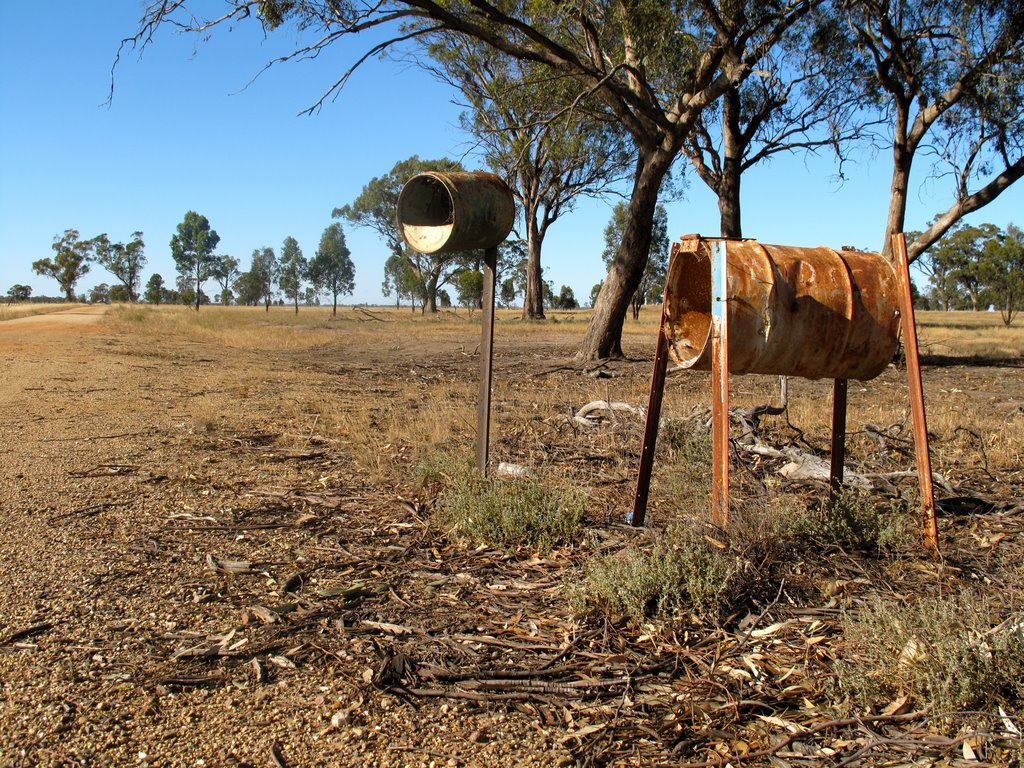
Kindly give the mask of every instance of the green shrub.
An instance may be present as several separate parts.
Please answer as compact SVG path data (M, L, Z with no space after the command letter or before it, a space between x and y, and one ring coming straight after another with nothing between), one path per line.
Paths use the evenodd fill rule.
M448 484L437 504L437 519L454 538L477 545L510 547L529 547L539 551L546 551L557 545L569 542L577 536L584 516L586 494L581 490L548 487L532 477L511 480L482 478L473 469L459 468L447 474Z
M878 511L868 496L844 488L833 498L829 498L823 503L818 511L810 511L797 525L798 531L816 543L830 545L848 546L860 549L874 549L878 547L881 528Z
M836 663L837 684L843 695L867 705L887 703L900 693L912 694L920 705L930 704L935 713L994 708L995 704L1024 704L1024 612L1005 620L989 608L982 596L966 591L949 597L927 598L911 607L877 600L859 611L847 613L842 620L846 650L843 658Z
M647 620L672 623L687 614L718 615L731 595L737 570L734 559L708 542L695 529L678 528L671 530L665 539L646 546L632 545L619 552L594 557L585 564L581 580L570 589L570 603L578 614L604 614L614 618L626 618L637 624Z

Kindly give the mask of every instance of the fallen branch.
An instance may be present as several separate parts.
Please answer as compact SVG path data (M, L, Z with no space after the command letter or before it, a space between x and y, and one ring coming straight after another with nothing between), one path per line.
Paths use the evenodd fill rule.
M606 419L596 414L606 413L612 416L617 412L625 413L635 416L643 416L644 412L643 408L633 406L624 402L610 402L606 400L596 400L585 405L572 416L572 422L575 426L585 429L593 429Z

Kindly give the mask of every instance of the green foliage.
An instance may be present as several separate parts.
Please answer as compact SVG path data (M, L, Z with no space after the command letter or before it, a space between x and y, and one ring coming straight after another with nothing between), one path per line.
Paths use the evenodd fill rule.
M147 282L143 298L146 302L157 305L163 302L165 290L163 277L160 274L154 273Z
M577 536L584 516L585 495L581 490L550 487L530 478L508 480L480 477L476 471L467 467L445 467L444 471L448 485L437 505L437 516L440 523L456 539L479 545L513 548L525 547L535 551L547 551L556 546L570 542Z
M455 281L455 287L459 304L470 310L471 315L473 309L480 305L483 292L483 273L477 269L463 269L457 275Z
M239 276L239 260L229 255L216 255L211 271L211 276L217 281L221 288L221 303L226 306L231 303L232 296L231 287L237 280Z
M570 590L570 602L578 614L604 614L616 619L625 618L637 625L645 621L672 623L689 616L712 617L719 615L729 602L736 587L737 567L736 558L711 544L696 527L677 527L660 536L656 542L632 545L619 552L593 557L585 564L581 581Z
M1024 308L1024 232L1011 222L1005 233L986 242L978 267L979 276L985 288L987 300L991 301L1000 312L1005 325L1009 326L1018 311Z
M10 302L18 302L27 301L30 299L32 292L31 286L20 284L13 284L8 290L7 295Z
M278 283L284 296L293 300L296 314L298 311L298 303L302 290L302 285L307 275L308 269L308 264L297 242L293 237L289 236L283 242L280 259L280 268L278 278Z
M515 277L508 277L501 282L499 293L499 301L506 308L511 306L515 301L519 292L516 286Z
M339 295L350 295L354 290L355 270L340 222L334 223L324 229L315 257L309 263L309 276L317 291L326 290L333 296L333 314L337 314L337 299Z
M110 286L104 282L93 287L88 294L88 299L89 303L102 303L111 301L109 298Z
M578 303L571 287L563 285L560 289L556 304L557 308L565 310L572 310L578 308Z
M145 248L142 232L137 231L132 234L132 240L127 243L111 243L105 233L93 239L96 261L120 281L127 292L127 301L131 302L137 300L141 270L146 265Z
M837 493L834 498L825 499L819 510L809 512L800 523L798 527L800 532L815 543L828 545L847 546L865 550L878 548L883 528L880 521L879 511L872 502L869 496L844 488Z
M987 603L982 595L967 590L947 596L930 596L910 606L877 600L842 617L845 650L835 666L839 691L859 703L872 706L887 703L901 693L911 694L919 705L930 705L934 714L976 710L991 710L998 704L1024 705L1024 619L1019 611L1008 616Z
M37 274L55 279L65 293L67 301L72 302L76 300L74 290L77 282L90 271L90 261L93 255L94 241L81 241L78 230L68 229L61 235L55 237L51 247L56 253L55 257L37 260L32 264L32 268Z
M661 302L666 278L669 249L667 210L663 204L659 204L656 209L653 224L651 241L645 268L637 288L630 301L634 320L639 318L640 309L645 304ZM611 218L604 231L605 247L601 257L608 267L617 255L629 214L629 208L627 202L619 202L613 209ZM592 295L592 305L596 300L596 295Z
M219 234L211 228L207 218L192 211L187 211L182 222L178 224L177 229L170 242L171 252L176 264L179 275L192 281L191 294L195 299L195 310L199 310L202 294L202 285L211 275L217 261L213 252L220 240Z
M247 306L254 306L264 301L267 312L274 297L274 287L277 280L280 267L273 248L263 247L252 250L251 265L249 270L237 276L233 285L238 303Z
M399 195L407 181L417 174L428 171L464 171L460 163L448 159L423 161L414 156L398 163L385 175L371 179L352 203L333 210L332 217L345 218L357 226L367 227L378 233L397 260L393 262L389 259L385 270L384 295L390 295L392 289L397 290L399 297L410 296L424 299L424 308L429 311L436 310L437 289L447 282L461 266L460 255L447 253L419 254L405 245L395 217Z

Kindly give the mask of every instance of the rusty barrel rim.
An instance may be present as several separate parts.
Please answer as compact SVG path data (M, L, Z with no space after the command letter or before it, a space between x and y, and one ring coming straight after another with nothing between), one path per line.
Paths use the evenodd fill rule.
M508 237L515 220L515 204L512 192L500 177L488 172L447 172L429 171L412 176L400 194L396 210L397 225L406 243L416 251L427 254L496 247Z

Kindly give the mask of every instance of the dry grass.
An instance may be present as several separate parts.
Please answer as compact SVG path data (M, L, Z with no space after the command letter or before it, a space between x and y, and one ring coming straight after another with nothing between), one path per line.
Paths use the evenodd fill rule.
M947 357L1021 361L1024 357L1024 324L1018 322L1009 326L1004 325L998 312L947 312L927 311L915 313L922 354Z
M62 311L72 309L78 305L65 303L10 303L0 304L0 322L13 319Z

